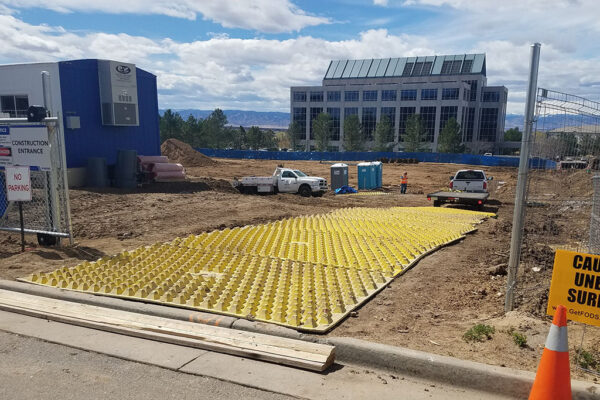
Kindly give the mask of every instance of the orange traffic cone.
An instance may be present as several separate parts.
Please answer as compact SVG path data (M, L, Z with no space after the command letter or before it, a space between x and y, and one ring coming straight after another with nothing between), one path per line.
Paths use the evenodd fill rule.
M538 400L547 399L560 400L572 398L571 392L570 371L567 332L567 325L566 308L560 304L556 310L553 320L546 342L542 357L539 365L534 383L530 393L529 400Z

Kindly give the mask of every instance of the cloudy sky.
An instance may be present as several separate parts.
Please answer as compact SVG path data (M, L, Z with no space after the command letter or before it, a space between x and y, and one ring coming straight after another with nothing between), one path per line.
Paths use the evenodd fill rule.
M487 54L488 85L506 85L509 89L508 113L523 113L530 45L534 42L542 43L539 86L600 100L600 0L371 0L103 0L99 1L67 0L0 0L0 64L87 58L108 58L131 63L158 75L160 108L238 109L262 111L289 111L289 86L319 84L331 59L418 56L482 52Z

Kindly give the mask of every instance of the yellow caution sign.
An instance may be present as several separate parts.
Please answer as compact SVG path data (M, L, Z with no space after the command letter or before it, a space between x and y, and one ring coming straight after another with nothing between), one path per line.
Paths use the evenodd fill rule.
M557 305L564 305L567 309L567 318L576 321L595 326L600 326L600 256L596 255L564 250L557 250L555 254L554 266L548 303L547 314L554 315Z

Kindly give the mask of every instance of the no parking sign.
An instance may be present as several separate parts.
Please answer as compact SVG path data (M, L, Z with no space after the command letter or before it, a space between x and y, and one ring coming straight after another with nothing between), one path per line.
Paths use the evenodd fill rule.
M6 167L6 177L7 199L9 201L31 201L32 197L29 167Z

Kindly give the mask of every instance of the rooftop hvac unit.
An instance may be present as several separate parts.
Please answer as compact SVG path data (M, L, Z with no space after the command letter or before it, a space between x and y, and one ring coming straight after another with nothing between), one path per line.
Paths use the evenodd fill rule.
M119 126L139 126L139 117L137 91L137 87L136 68L134 64L122 63L114 61L102 60L98 60L99 85L100 93L102 120L102 125Z

